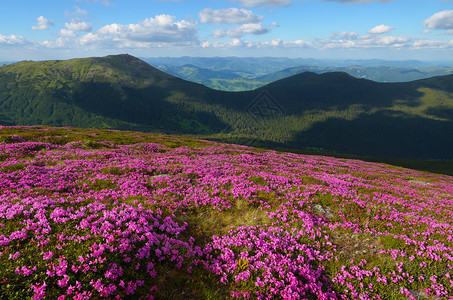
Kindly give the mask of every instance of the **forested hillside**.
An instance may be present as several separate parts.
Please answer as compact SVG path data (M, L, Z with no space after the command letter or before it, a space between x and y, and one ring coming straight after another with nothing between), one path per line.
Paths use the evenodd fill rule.
M185 134L216 140L283 149L312 150L382 157L395 157L440 159L453 158L453 122L453 75L436 77L404 83L380 83L368 80L355 78L345 73L338 72L319 74L307 72L279 80L255 90L244 92L222 92L169 75L152 67L143 61L128 55L119 55L100 58L77 59L66 61L24 62L0 67L0 124L13 125L17 124L36 125L70 126L136 130Z

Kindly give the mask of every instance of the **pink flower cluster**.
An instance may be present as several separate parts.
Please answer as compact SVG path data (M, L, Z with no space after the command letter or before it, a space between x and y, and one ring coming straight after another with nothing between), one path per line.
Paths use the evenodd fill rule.
M256 293L257 299L273 299L278 296L287 299L303 299L310 295L314 296L318 299L336 299L336 294L332 291L331 286L323 272L324 268L318 263L332 258L330 255L317 250L317 247L312 245L317 238L316 234L307 234L307 230L285 229L278 227L258 227L252 226L234 228L226 235L221 237L213 236L213 241L205 246L204 251L207 259L202 261L207 269L221 276L220 281L226 285L229 281L240 282L249 282L259 289ZM235 297L241 297L240 293ZM313 228L308 228L313 232Z

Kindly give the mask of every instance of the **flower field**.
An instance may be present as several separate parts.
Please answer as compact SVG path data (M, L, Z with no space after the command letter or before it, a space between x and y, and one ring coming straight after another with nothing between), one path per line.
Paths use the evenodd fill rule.
M171 136L116 131L41 127L4 127L0 128L0 299L357 299L453 299L453 178L381 164L319 156L292 154Z

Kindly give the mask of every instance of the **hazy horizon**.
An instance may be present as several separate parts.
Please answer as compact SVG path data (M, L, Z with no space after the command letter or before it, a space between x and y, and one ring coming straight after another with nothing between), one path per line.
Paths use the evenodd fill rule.
M301 57L269 56L254 56L256 57L248 56L159 56L151 57L138 56L139 59L146 60L172 60L197 59L254 59L258 60L273 59L282 59L291 60L296 63L294 67L302 65L297 65L296 61L311 61L313 62L312 66L316 66L316 62L326 64L322 66L336 67L341 66L345 67L354 65L366 67L371 66L391 66L416 68L443 67L453 67L453 59L434 59L430 60L428 59L424 60L420 59L394 59L396 60L379 58L361 59L357 59L349 58L345 59L327 58ZM32 61L63 60L58 58L51 59L28 59L4 61L0 60L0 66L25 61ZM82 57L72 57L67 59L73 59L95 57L100 57L98 56L84 56ZM382 62L382 65L376 65L372 62ZM407 65L410 63L414 63L417 65ZM121 53L125 55L129 53ZM102 56L110 56L108 54ZM329 65L325 63L332 63ZM361 65L357 63L364 63Z

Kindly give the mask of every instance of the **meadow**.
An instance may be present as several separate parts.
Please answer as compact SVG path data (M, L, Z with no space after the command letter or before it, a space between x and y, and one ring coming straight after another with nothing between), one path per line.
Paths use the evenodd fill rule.
M0 126L0 299L357 299L453 299L453 177L358 160L289 153L173 136L121 131L31 126Z

